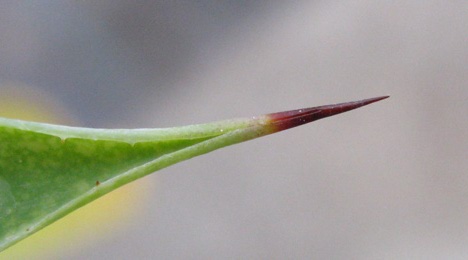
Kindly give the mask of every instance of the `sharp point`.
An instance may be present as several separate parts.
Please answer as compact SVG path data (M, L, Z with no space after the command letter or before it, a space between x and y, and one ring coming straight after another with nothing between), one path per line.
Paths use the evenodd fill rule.
M362 100L329 105L320 106L274 113L266 115L269 120L269 125L273 126L275 131L280 131L295 127L301 125L309 123L317 120L349 111L387 98L390 96L379 96L381 97L376 97Z

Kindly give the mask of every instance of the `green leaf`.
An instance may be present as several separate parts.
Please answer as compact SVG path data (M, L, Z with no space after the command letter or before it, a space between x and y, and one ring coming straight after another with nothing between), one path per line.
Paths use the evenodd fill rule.
M214 123L162 129L96 129L68 127L0 118L0 251L41 229L78 208L125 184L178 162L227 146L290 128L360 107L388 97L380 97L360 101L270 114L258 117L223 121Z

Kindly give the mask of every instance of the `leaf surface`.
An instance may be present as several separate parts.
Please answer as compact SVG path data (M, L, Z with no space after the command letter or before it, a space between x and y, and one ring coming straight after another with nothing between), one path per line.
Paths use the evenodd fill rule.
M258 117L230 120L206 124L160 129L96 129L61 126L0 118L0 251L43 228L74 210L125 184L178 162L230 145L280 131L363 106L388 97L379 97L360 101L275 113Z

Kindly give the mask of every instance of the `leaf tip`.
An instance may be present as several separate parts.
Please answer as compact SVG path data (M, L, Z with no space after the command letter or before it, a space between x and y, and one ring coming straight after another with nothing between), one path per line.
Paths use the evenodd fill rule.
M268 114L266 115L267 121L266 125L272 127L272 131L276 132L299 126L305 124L324 118L359 108L384 99L388 98L390 96L382 96L378 97L372 98L362 100L322 106L300 109L281 112Z

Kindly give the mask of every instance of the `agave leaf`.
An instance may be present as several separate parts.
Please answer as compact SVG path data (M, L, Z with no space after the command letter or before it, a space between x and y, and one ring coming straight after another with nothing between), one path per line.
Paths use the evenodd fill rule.
M280 131L363 106L381 100L386 96L359 101L277 113L256 117L223 121L214 123L162 129L96 129L61 126L0 118L0 251L41 229L78 208L125 184L178 162L230 145Z

